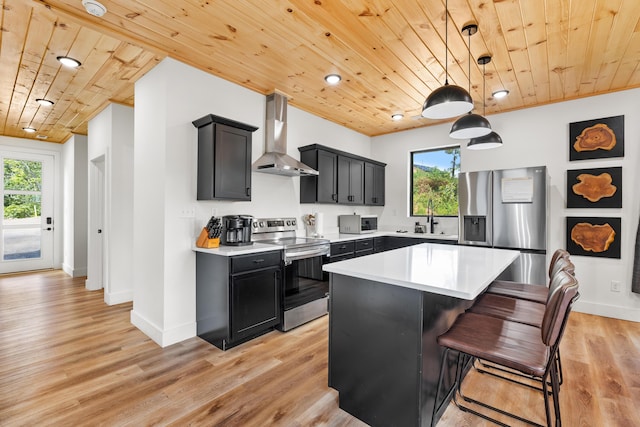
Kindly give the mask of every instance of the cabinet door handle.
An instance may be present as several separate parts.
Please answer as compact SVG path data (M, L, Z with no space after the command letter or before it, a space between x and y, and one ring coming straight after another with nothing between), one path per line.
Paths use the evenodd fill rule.
M337 194L332 194L332 200L337 201Z
M252 188L248 187L246 189L246 195L250 197L251 195L251 189Z
M257 259L253 260L253 262L254 264L258 264L263 262L266 260L262 259Z

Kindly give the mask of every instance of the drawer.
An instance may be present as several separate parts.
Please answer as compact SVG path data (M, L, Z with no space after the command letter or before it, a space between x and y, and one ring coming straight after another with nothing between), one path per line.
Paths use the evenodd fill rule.
M373 238L368 238L370 239L365 239L357 240L355 243L355 250L356 252L366 250L373 250L374 246Z
M353 253L355 249L355 245L354 241L349 241L345 242L332 243L330 252L331 256L341 255L344 254Z
M243 272L281 265L281 251L272 251L270 252L264 252L253 254L235 256L231 257L231 274Z
M372 248L363 250L359 251L356 251L355 254L356 257L359 257L373 254L374 253L374 249Z
M332 256L329 258L328 263L331 263L345 260L349 259L354 258L354 254L352 253L347 253L349 254L345 254Z

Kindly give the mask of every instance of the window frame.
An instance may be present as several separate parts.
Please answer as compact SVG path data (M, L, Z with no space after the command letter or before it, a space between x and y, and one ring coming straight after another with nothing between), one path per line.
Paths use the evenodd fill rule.
M414 156L421 153L450 150L448 149L458 149L459 155L459 159L461 160L461 144L452 144L452 145L437 147L416 150L410 151L409 163L410 161L409 170L410 177L409 182L409 217L424 218L428 217L428 214L421 215L419 214L415 214L413 210L414 206L414 202L413 198L414 194L413 187L414 189L414 176L413 172L414 166ZM450 215L443 215L434 213L434 217L457 217L458 213ZM460 171L460 164L458 167L458 174Z

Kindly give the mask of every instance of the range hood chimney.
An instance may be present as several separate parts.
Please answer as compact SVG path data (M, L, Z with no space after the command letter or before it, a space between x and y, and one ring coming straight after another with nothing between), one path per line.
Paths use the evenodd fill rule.
M266 123L265 130L266 134L265 143L265 152L258 160L253 163L252 167L253 171L288 176L301 176L318 175L317 171L286 154L287 150L287 98L280 94L274 93L267 96L266 105Z

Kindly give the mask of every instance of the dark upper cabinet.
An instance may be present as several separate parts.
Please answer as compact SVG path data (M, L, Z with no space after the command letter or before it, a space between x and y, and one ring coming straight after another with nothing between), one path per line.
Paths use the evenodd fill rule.
M338 203L343 204L364 204L364 161L350 157L339 155L338 158Z
M219 199L247 201L251 201L251 173L252 133L259 128L210 114L192 122L198 129L198 160L197 183L197 200L210 200Z
M300 199L301 203L338 203L337 173L338 167L338 155L330 151L319 149L310 150L301 151L301 162L313 168L319 172L319 176L303 176L300 180Z
M380 165L368 162L365 162L364 167L364 205L384 206L385 202L385 167Z
M300 147L301 161L320 172L318 176L301 176L300 181L300 203L331 203L367 205L384 205L384 184L385 176L384 172L385 164L317 144ZM377 168L371 174L371 178L367 178L367 164ZM373 191L370 200L366 199L367 191ZM368 183L368 179L374 180Z

